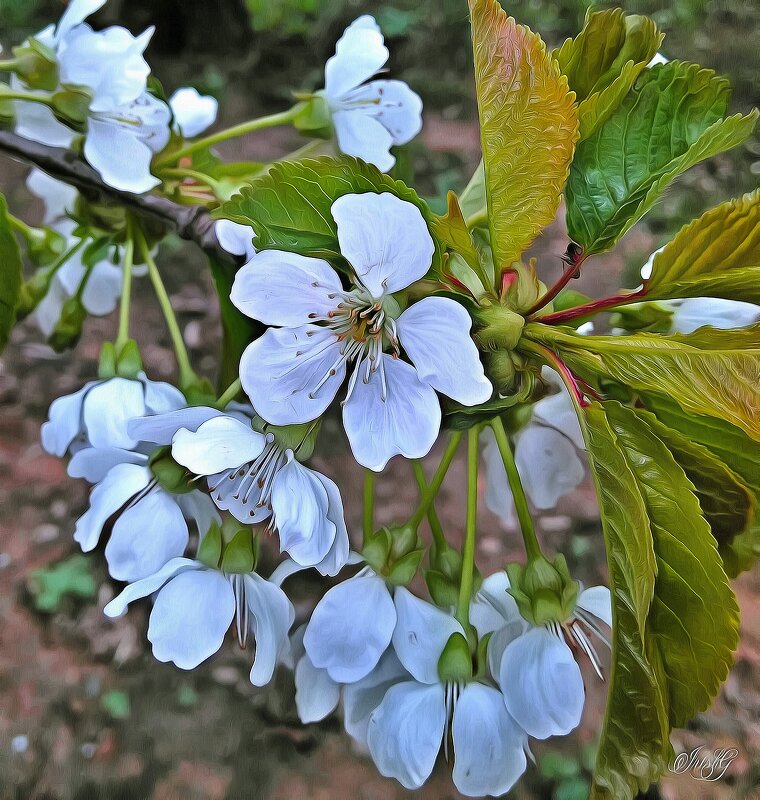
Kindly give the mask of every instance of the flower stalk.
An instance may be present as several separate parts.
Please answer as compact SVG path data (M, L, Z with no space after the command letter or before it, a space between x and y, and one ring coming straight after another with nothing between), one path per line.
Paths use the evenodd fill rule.
M469 608L473 592L475 561L475 550L477 519L478 467L479 450L478 445L479 426L473 426L468 430L467 451L467 496L465 538L462 551L462 565L459 597L455 616L466 631L469 626Z
M452 433L442 459L431 481L423 493L418 506L408 523L412 527L416 528L421 524L439 491L446 474L455 454L462 436L461 432L457 431Z

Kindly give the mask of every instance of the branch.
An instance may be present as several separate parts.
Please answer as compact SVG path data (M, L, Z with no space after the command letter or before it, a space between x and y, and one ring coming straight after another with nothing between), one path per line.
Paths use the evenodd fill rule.
M139 216L156 220L170 227L182 238L195 243L210 256L232 265L237 263L236 259L220 247L214 233L214 220L204 207L181 205L161 196L148 194L138 195L115 189L105 184L98 173L72 151L60 148L56 148L25 139L11 132L0 130L0 153L35 166L57 179L77 189L86 200L96 202L106 200L115 201Z

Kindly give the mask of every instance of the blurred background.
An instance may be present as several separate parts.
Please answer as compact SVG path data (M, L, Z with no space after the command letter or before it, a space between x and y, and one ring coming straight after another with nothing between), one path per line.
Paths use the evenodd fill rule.
M291 676L283 674L266 690L254 690L247 679L251 656L229 643L218 656L189 674L153 660L145 641L147 605L114 622L103 619L101 608L115 594L98 553L83 559L71 539L75 520L86 507L87 487L66 477L65 465L41 452L38 429L53 398L77 389L95 374L100 343L115 333L114 319L92 318L76 351L55 355L29 321L18 327L0 362L0 800L241 800L457 798L443 764L425 789L413 794L384 778L344 738L337 718L306 728L296 721ZM465 0L214 0L112 0L92 21L96 27L120 23L136 32L151 24L158 28L146 56L168 92L189 84L220 99L220 127L288 107L293 90L321 88L324 64L345 26L360 13L374 14L391 50L390 73L407 81L425 100L424 133L399 157L417 189L440 211L448 189L462 190L480 157ZM736 583L745 627L736 665L716 706L674 737L676 752L736 746L740 753L720 784L704 784L685 776L670 776L648 796L667 800L760 798L760 583L756 570ZM661 51L669 58L694 61L728 76L734 85L733 112L760 105L760 4L755 0L630 0L624 10L653 16L667 35ZM688 172L614 253L595 260L576 287L592 295L637 283L640 264L684 223L714 204L756 187L760 179L760 138ZM535 746L536 763L513 795L521 799L582 800L587 797L606 688L587 673L589 696L583 725L576 736ZM213 377L218 345L218 317L210 281L196 250L170 237L159 258L196 367ZM557 509L540 517L539 527L548 548L565 551L572 569L588 586L606 579L593 490L588 481ZM583 0L518 0L504 7L554 46L579 30L590 3ZM170 381L174 375L173 357L159 311L146 284L137 281L134 322L150 377ZM351 530L360 527L361 476L350 464L340 427L327 421L317 466L340 484ZM59 17L65 5L57 0L0 0L0 42L6 50ZM485 575L522 556L519 536L483 509L480 515L479 566ZM405 518L417 500L406 465L395 462L378 484L378 523ZM276 129L224 144L223 153L234 159L270 160L300 146L297 134ZM0 155L0 186L15 213L38 222L42 210L23 188L27 169ZM462 534L464 467L456 462L445 482L439 511L453 540ZM561 219L535 248L544 281L557 277L567 241ZM299 619L305 619L321 584L307 577L293 588Z

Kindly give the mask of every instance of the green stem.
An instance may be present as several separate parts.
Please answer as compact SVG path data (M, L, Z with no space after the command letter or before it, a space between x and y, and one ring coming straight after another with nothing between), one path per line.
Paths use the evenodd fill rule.
M129 323L131 296L132 276L134 257L134 239L131 231L132 225L128 220L128 237L125 245L122 281L122 291L120 301L118 330L115 342L115 349L118 354L129 339Z
M430 527L436 549L439 552L446 549L448 545L445 538L444 532L433 503L431 503L428 509L427 515L428 523ZM412 463L415 476L421 495L424 495L428 488L427 480L421 462L415 459Z
M226 405L235 399L241 391L241 381L238 377L222 394L217 401L219 408L224 409Z
M214 193L218 195L220 191L220 182L201 172L187 168L171 167L161 169L162 175L179 178L190 178L209 187Z
M461 432L453 431L445 451L444 455L434 476L420 500L418 507L410 519L408 524L417 529L425 517L439 490L455 454L462 436Z
M460 589L456 612L456 618L466 631L469 626L469 609L472 597L474 578L476 530L477 525L478 461L478 439L479 429L477 425L468 430L467 453L467 501L465 539L462 552L462 564Z
M374 532L374 498L376 475L374 471L365 468L364 474L363 493L363 537L365 544Z
M177 150L171 152L156 162L155 167L159 169L174 164L180 159L191 154L219 143L259 130L289 124L302 109L297 105L287 111L244 122L192 142Z
M198 377L192 368L185 344L167 292L144 235L138 229L136 233L140 247L141 254L147 266L150 279L160 306L162 310L174 349L179 371L179 378L180 388L184 389L198 381Z
M9 213L7 217L12 227L16 229L20 233L28 240L32 239L35 233L34 229L22 220Z
M517 468L510 442L500 418L496 417L490 421L503 462L514 501L527 555L529 560L541 556L541 550L535 531L527 500Z
M53 100L51 95L33 92L26 92L22 90L12 90L0 85L0 100L14 100L34 102L53 108Z

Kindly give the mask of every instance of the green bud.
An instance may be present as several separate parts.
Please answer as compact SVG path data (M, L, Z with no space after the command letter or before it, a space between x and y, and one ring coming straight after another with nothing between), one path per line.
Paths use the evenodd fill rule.
M49 268L42 268L35 271L31 278L21 286L16 317L19 321L32 313L49 290L52 278L52 274Z
M531 308L546 291L546 286L537 277L535 266L535 259L531 259L528 265L518 262L514 262L502 274L502 301L518 312L524 312ZM546 307L547 311L551 310L551 305Z
M217 522L212 522L209 529L202 538L197 553L197 559L207 566L214 569L218 569L222 548L222 534Z
M384 527L368 537L365 542L362 555L369 566L378 574L383 574L386 569L391 547L391 538L390 531Z
M161 487L172 494L184 494L194 490L188 470L173 459L171 455L171 446L159 447L152 453L149 459L149 467L153 475Z
M50 228L32 228L26 238L28 256L34 265L42 267L50 265L62 256L66 247L66 240L62 235Z
M59 81L58 67L55 53L48 47L36 39L31 37L22 45L13 48L14 59L13 72L31 89L52 91L57 88Z
M421 543L416 529L410 526L406 525L404 526L391 526L389 530L391 537L391 542L390 559L395 560L403 558L414 550L419 547Z
M108 379L116 376L116 349L113 342L104 342L101 348L98 370L98 377L102 379Z
M424 577L431 596L435 604L441 607L448 608L455 607L458 601L459 591L458 584L449 577L438 570L429 569L424 572Z
M441 681L445 683L449 682L464 683L472 679L473 671L472 657L468 641L461 633L455 632L450 636L438 661L438 674Z
M122 377L130 379L135 379L143 370L143 366L140 351L136 341L132 339L128 339L121 348L117 356L115 373Z
M278 445L284 449L289 449L297 452L299 460L303 461L309 459L313 454L320 428L320 422L311 422L309 423L285 426L267 426L266 431L273 434Z
M541 625L552 621L563 623L570 618L575 608L579 591L579 584L571 578L564 556L559 553L551 563L543 555L533 559L525 566L510 563L506 568L510 583L509 592L515 600L522 616L533 625Z
M507 306L499 303L479 307L476 316L476 321L480 326L476 333L475 337L482 349L487 350L505 349L510 351L515 349L521 337L525 321L524 317Z
M68 299L63 305L59 319L47 341L56 352L61 352L76 345L81 336L83 324L87 316L87 312L79 298L75 296Z
M70 87L57 91L52 97L52 109L57 119L68 126L84 133L89 113L89 108L92 97L90 92L84 87Z
M232 540L224 546L221 567L224 572L242 574L253 572L255 561L253 547L253 536L250 528L240 528Z
M318 93L313 95L305 96L299 106L299 110L293 121L293 126L302 133L309 135L310 137L328 139L332 137L332 117L325 97Z
M477 672L475 677L487 679L489 676L488 653L488 646L493 634L487 633L477 641L476 658Z
M412 551L392 563L387 575L388 581L393 584L406 586L410 583L417 573L424 554L424 549L420 548Z
M492 352L486 352L484 360L486 373L491 380L497 392L500 396L507 396L511 394L516 382L517 376L517 368L513 357L513 353L507 350L500 349Z

